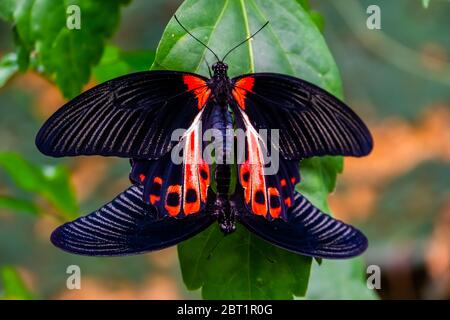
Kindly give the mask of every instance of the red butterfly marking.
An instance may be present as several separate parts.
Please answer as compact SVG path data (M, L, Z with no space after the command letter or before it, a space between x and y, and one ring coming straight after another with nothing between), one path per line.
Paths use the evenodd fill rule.
M168 187L166 196L165 207L170 216L174 217L178 215L180 213L181 205L181 185L172 185Z
M210 184L210 175L209 166L202 158L198 167L198 168L200 180L200 186L201 200L202 202L206 202L207 194L207 190Z
M244 189L244 194L246 204L250 203L251 197L250 198L251 194L250 195L251 190L250 181L250 169L249 165L248 160L242 164L240 168L240 178L241 184Z
M203 108L207 101L211 93L211 91L208 86L204 80L198 77L191 75L183 75L183 81L186 85L188 89L188 91L192 91L195 95L199 104L197 106L199 110Z
M199 140L198 142L199 137L198 126L195 126L193 130L188 133L186 139L186 143L184 163L184 187L183 210L186 215L198 212L200 211L200 199L199 195L200 185L198 168L198 164L200 157L200 151L198 147Z
M247 92L252 92L252 89L254 85L254 78L252 77L246 77L239 79L235 84L233 91L232 89L232 94L234 98L235 99L242 110L245 110L245 100Z
M281 209L280 196L278 189L273 187L269 187L268 189L269 201L270 205L269 206L269 210L270 214L273 218L277 218L280 216L282 208Z
M258 215L267 215L267 205L266 184L264 176L263 157L262 151L259 142L259 135L251 124L246 114L240 111L247 129L246 135L248 150L248 160L242 166L243 170L241 172L241 183L245 190L245 198L247 203L249 203L251 197L251 208L253 212ZM244 180L246 172L249 172L249 183Z
M153 182L152 189L150 193L150 200L151 204L155 204L156 202L160 200L160 196L162 184L163 181L161 177L154 177Z

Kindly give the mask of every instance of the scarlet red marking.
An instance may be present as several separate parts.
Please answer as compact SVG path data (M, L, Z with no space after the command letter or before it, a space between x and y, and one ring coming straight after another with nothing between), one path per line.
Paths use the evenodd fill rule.
M153 182L156 183L163 185L162 184L162 178L160 177L154 177L154 178Z
M284 199L284 203L285 203L287 207L291 207L292 203L291 199L292 198L288 197Z
M198 196L197 190L184 188L183 210L186 215L187 215L198 212L200 209L200 200ZM195 201L193 202L187 202L187 191L190 190L194 190L195 194Z
M181 185L172 185L168 187L166 194L166 201L165 208L169 214L169 215L173 217L177 216L180 212L181 206ZM167 203L167 198L170 193L174 193L178 194L178 204L174 206Z
M278 207L273 207L271 202L270 206L269 204L269 209L270 215L274 218L278 218L280 215L282 209L280 204ZM272 203L272 196L275 196L279 198L280 196L278 189L271 187L269 187L267 191L270 203L271 201Z
M294 177L291 178L291 182L294 186L296 182L296 178Z
M237 81L234 85L234 89L232 90L232 94L234 98L235 99L242 110L245 110L245 99L248 92L252 92L252 89L254 85L254 78L250 76L248 77L244 77Z
M280 184L282 187L286 186L286 180L284 179L283 178L280 182Z
M200 185L198 171L198 164L200 160L200 150L198 147L198 143L199 139L197 127L196 127L191 131L189 132L186 140L186 144L184 159L184 183L183 187L184 191L183 208L184 213L187 215L201 211L200 210L200 197L198 196L200 188ZM194 202L186 202L187 197L186 197L188 189L194 190L197 196Z
M240 112L246 128L246 138L248 153L248 157L245 163L240 166L240 176L241 184L245 189L245 198L247 205L250 200L250 193L251 195L251 209L253 213L263 215L267 214L267 206L266 183L264 175L264 160L263 155L259 141L260 138L257 132L250 122L246 113L241 110ZM250 175L246 175L249 171Z
M149 199L150 199L150 203L153 205L158 201L161 199L159 198L161 197L150 194Z
M211 91L208 86L204 80L198 77L191 75L184 75L183 77L183 81L186 85L188 87L188 91L192 91L196 97L197 98L198 106L197 104L198 109L202 109L206 103L211 93Z
M200 189L201 201L206 203L208 185L209 187L210 183L210 177L209 166L202 158L198 167L198 172L200 179Z
M160 196L158 195L150 194L150 196L149 196L151 204L155 204L156 202L160 200ZM154 177L153 182L155 184L159 184L161 187L163 181L161 177Z
M249 162L251 169L249 169L250 173L250 181L252 193L252 211L256 214L261 215L265 215L267 212L267 206L266 185L264 175L263 159L263 155L259 143L259 138L258 134L248 122L247 127L247 138L249 158ZM261 203L256 202L255 196L258 191L261 191L263 194L263 202Z
M265 215L267 212L267 207L266 194L264 189L254 189L252 193L252 212L258 215ZM263 194L263 203L258 203L256 200L256 195L259 191L260 192Z
M139 177L140 181L143 182L144 182L145 178L145 175L144 174L140 174Z
M248 161L247 161L243 163L240 168L240 180L241 184L244 189L245 193L244 191L245 200L247 204L250 202L251 198L250 196L251 194L250 179L245 180L244 177L244 175L249 174L249 165Z

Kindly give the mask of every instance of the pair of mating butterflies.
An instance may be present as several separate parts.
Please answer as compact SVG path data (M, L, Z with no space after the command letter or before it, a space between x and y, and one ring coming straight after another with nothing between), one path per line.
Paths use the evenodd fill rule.
M329 93L306 81L286 75L271 73L259 73L243 75L230 79L227 75L227 65L217 57L210 79L197 74L173 71L150 71L131 74L108 81L85 92L67 103L48 119L37 135L36 144L41 153L54 157L88 155L117 156L131 159L130 187L109 203L92 213L61 226L52 233L51 240L59 248L77 254L100 256L126 255L161 249L178 243L195 235L217 221L224 233L231 233L238 222L262 238L282 248L304 255L325 258L349 258L361 253L367 248L367 239L360 231L323 213L295 190L295 185L300 182L298 163L301 159L324 155L365 156L372 150L372 138L366 126L350 108ZM202 157L204 131L212 128L218 130L227 143L236 139L225 129L240 128L245 130L245 161L237 165L237 173L227 164L210 165ZM278 173L271 175L264 174L263 152L258 129L279 129L279 145L280 161ZM178 164L171 161L171 149L183 145L183 162ZM179 128L187 129L180 141L172 141L172 133ZM237 185L231 189L229 181L237 178ZM229 147L223 146L223 153L230 152Z

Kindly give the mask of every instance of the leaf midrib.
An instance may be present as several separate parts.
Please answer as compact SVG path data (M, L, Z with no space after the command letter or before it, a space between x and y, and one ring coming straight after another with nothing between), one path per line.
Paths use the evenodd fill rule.
M212 32L210 34L206 44L208 47L215 31L217 28L217 26L222 19L229 2L229 0L225 0L224 5L217 19L217 20L212 28ZM197 74L199 70L202 62L206 56L207 49L206 47L203 51L201 58L198 63L197 68L196 66L195 71Z

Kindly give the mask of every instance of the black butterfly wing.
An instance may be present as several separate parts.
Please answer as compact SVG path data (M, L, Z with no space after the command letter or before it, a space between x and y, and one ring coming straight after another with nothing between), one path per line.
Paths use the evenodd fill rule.
M294 204L288 211L288 220L277 219L270 221L262 217L249 212L242 215L240 218L241 223L252 232L269 242L282 248L304 255L323 258L334 259L342 259L356 256L364 252L368 245L367 239L360 231L353 227L340 221L335 219L316 208L303 196L296 192L294 198Z
M66 251L76 254L94 256L112 256L127 255L162 249L176 244L195 235L209 226L215 220L212 216L201 213L178 219L167 216L159 220L155 207L143 201L143 185L134 185L119 195L112 201L91 214L60 226L51 234L51 240L54 245Z
M289 160L298 160L314 156L328 155L361 156L367 155L371 151L373 143L369 130L359 117L347 106L337 98L320 88L306 81L290 76L271 73L257 73L241 76L233 79L234 87L232 93L239 106L247 115L255 128L280 129L280 137L279 146L282 156Z
M210 165L203 159L202 144L203 130L208 128L208 126L202 126L203 114L203 110L201 110L189 128L183 134L178 144L168 153L157 160L152 160L132 159L132 169L130 173L130 179L133 184L144 184L143 200L155 206L160 217L167 215L178 218L182 218L188 215L201 213L205 207L207 200L208 189L211 183Z
M130 173L130 179L134 184L143 184L143 201L152 205L157 209L158 215L160 217L170 216L176 218L183 218L189 215L196 214L201 214L206 205L207 199L207 193L210 183L210 168L204 161L192 164L184 163L179 164L175 163L171 160L171 155L169 152L159 160L150 161L133 159L132 164L132 169Z
M206 83L206 78L198 75L173 71L147 71L127 75L113 79L88 90L64 105L48 119L40 130L36 138L36 145L42 153L55 157L85 155L117 156L131 158L157 159L169 151L178 142L171 139L172 132L176 129L185 129L189 127L197 114L204 106L210 95L210 90Z
M268 150L269 145L260 135L249 119L248 115L243 110L239 110L235 114L237 128L245 130L245 157L243 162L238 165L238 172L239 182L243 189L243 198L246 208L255 215L259 215L269 219L277 218L286 219L288 208L292 206L295 189L295 185L300 182L300 176L298 168L298 161L291 161L275 158L273 152L277 152L277 150ZM265 155L271 155L270 163L265 163ZM234 106L235 109L240 107Z

